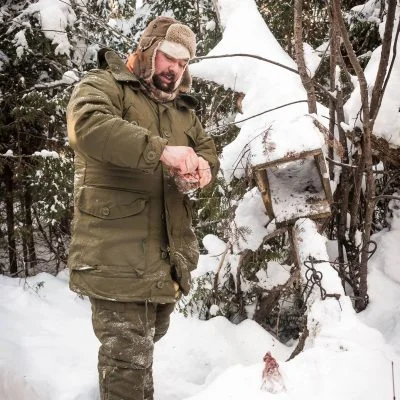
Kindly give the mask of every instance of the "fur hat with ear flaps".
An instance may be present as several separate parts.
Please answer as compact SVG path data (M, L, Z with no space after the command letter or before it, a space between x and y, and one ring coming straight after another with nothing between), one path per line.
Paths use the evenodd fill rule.
M196 45L196 40L195 35L189 27L169 17L158 17L150 22L148 26L144 30L135 53L128 58L127 67L137 76L145 81L150 81L154 73L154 63L156 51L160 48L166 53L176 58L185 58L190 59L195 57ZM191 89L192 80L187 67L177 88L181 92L187 92Z

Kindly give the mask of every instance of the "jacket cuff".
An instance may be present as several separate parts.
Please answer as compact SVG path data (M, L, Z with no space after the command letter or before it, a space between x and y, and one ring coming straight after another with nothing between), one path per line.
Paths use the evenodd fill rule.
M157 136L149 136L148 143L143 153L143 157L139 167L148 170L155 170L157 167L162 153L164 149L168 142L169 141L165 139Z

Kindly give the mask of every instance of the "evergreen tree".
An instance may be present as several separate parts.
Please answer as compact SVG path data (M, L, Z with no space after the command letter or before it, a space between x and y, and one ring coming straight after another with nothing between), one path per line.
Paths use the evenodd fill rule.
M38 238L36 229L42 218L37 206L46 193L33 187L31 179L39 174L46 156L52 155L53 168L63 174L69 175L71 167L72 155L66 147L64 109L68 95L66 87L74 80L63 73L67 71L65 65L68 55L65 49L62 34L51 42L42 32L40 9L26 1L13 2L9 1L2 7L0 34L3 43L0 87L1 91L0 106L0 155L0 167L5 185L1 202L7 206L2 209L2 221L7 220L7 246L1 246L2 251L8 248L9 260L9 274L23 273L27 275L35 272L37 267L44 268L42 261L47 259L47 255L38 255L38 245L44 237ZM60 208L58 203L49 199L48 207L58 209L61 217L52 221L53 234L49 236L51 241L63 241L59 226L60 218L70 219L70 209L64 205ZM62 179L57 189L61 193L71 193L71 187ZM59 163L61 152L65 159L65 163ZM46 223L44 231L50 227ZM48 33L56 36L57 32Z
M0 169L1 176L0 207L0 260L7 260L1 270L12 275L28 275L44 269L53 273L65 266L72 214L73 157L66 138L65 109L73 86L87 70L97 66L97 51L102 47L111 47L123 54L128 52L134 41L132 28L134 21L136 2L119 0L95 1L55 1L50 8L48 2L23 0L15 1L7 0L0 10L0 35L3 46L0 55Z

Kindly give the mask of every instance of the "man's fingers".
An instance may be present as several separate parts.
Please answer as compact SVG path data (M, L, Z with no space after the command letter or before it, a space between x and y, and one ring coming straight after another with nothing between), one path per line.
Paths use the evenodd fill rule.
M200 188L202 188L206 186L211 180L212 176L211 177L211 172L205 172L200 174ZM210 171L209 169L208 171Z
M196 178L201 188L207 185L211 181L212 177L211 170L208 162L203 158L198 156L191 147L185 146L166 146L160 158L161 161L172 170L181 176L190 176L190 181Z
M198 169L200 180L200 188L202 188L208 184L211 181L212 177L211 170L209 164L206 160L201 157L197 157L199 158L199 169Z
M189 152L184 160L184 165L180 172L184 175L184 174L188 174L193 173L198 169L199 161L197 155L196 155L193 150L193 155Z
M192 148L187 146L166 146L159 160L167 166L177 170L180 174L184 174L193 173L198 169L199 162L198 158L196 154Z

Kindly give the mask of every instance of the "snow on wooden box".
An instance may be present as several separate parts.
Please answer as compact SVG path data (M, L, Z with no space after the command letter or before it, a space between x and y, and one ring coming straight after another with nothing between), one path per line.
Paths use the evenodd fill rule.
M292 224L299 218L310 218L315 219L324 218L330 215L330 204L332 201L332 195L323 154L321 149L314 149L316 150L290 154L280 159L254 166L253 169L255 175L256 181L262 195L265 207L270 218L275 218L277 226L283 226Z

